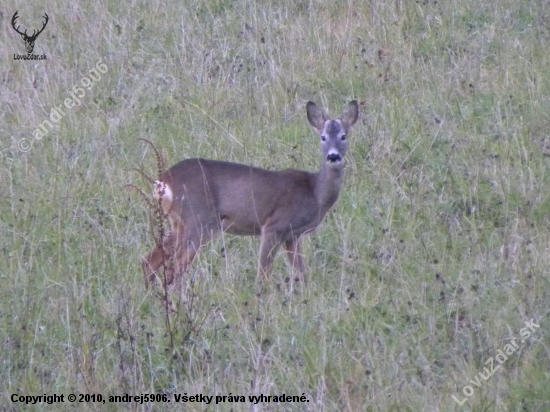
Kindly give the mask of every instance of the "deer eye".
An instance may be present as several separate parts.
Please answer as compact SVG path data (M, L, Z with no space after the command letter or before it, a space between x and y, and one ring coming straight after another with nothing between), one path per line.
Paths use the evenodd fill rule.
M342 135L341 138L342 141L345 141L346 139L346 135Z
M326 141L327 137L326 139L326 136L322 135L321 137L322 141Z

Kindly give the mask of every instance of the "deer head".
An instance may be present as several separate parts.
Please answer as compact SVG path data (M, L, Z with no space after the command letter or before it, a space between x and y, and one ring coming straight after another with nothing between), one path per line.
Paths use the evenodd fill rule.
M27 53L32 53L34 48L34 44L39 34L43 31L47 24L49 19L46 13L44 15L45 21L43 22L43 26L39 31L33 30L33 34L31 36L27 35L27 29L24 33L19 30L20 25L16 27L16 21L18 17L18 11L16 11L12 19L12 26L17 33L19 33L25 42L26 46Z

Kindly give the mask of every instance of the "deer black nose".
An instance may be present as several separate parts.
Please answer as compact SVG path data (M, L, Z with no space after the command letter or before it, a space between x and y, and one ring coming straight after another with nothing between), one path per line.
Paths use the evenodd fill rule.
M341 154L335 153L331 153L327 155L327 160L334 163L335 162L341 161L342 159L340 155Z

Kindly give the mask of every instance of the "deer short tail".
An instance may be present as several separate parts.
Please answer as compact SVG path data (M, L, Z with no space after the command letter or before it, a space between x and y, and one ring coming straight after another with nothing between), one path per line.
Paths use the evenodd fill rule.
M157 179L154 183L153 193L152 193L155 200L160 201L162 209L167 213L172 209L173 201L173 192L170 186L166 183Z

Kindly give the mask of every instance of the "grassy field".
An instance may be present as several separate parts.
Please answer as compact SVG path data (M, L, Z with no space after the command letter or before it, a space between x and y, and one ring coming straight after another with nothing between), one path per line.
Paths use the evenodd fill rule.
M550 401L550 5L543 0L307 1L197 0L184 5L153 1L0 1L0 102L0 411L73 410L198 411L549 411ZM350 135L346 179L338 202L320 229L304 241L310 282L306 288L290 288L285 281L290 271L280 253L266 292L255 295L259 239L225 236L205 248L185 278L184 299L168 317L157 288L146 290L139 261L155 246L149 209L137 193L124 187L132 182L149 194L151 185L130 169L141 168L154 177L157 166L151 149L137 138L151 139L170 165L190 156L223 159L272 169L297 168L315 171L320 163L319 141L306 120L305 103L312 99L336 117L349 100L359 100L362 116ZM14 60L13 55L25 53L25 43L10 25L16 9L22 28L37 29L46 11L50 21L36 41L34 54L47 54L47 61ZM110 403L108 395L167 394L170 403ZM64 394L66 403L27 405L12 400L20 396ZM248 396L303 395L306 402L250 402ZM72 403L66 401L69 394L101 394L107 402ZM176 403L175 395L213 395L211 403Z

